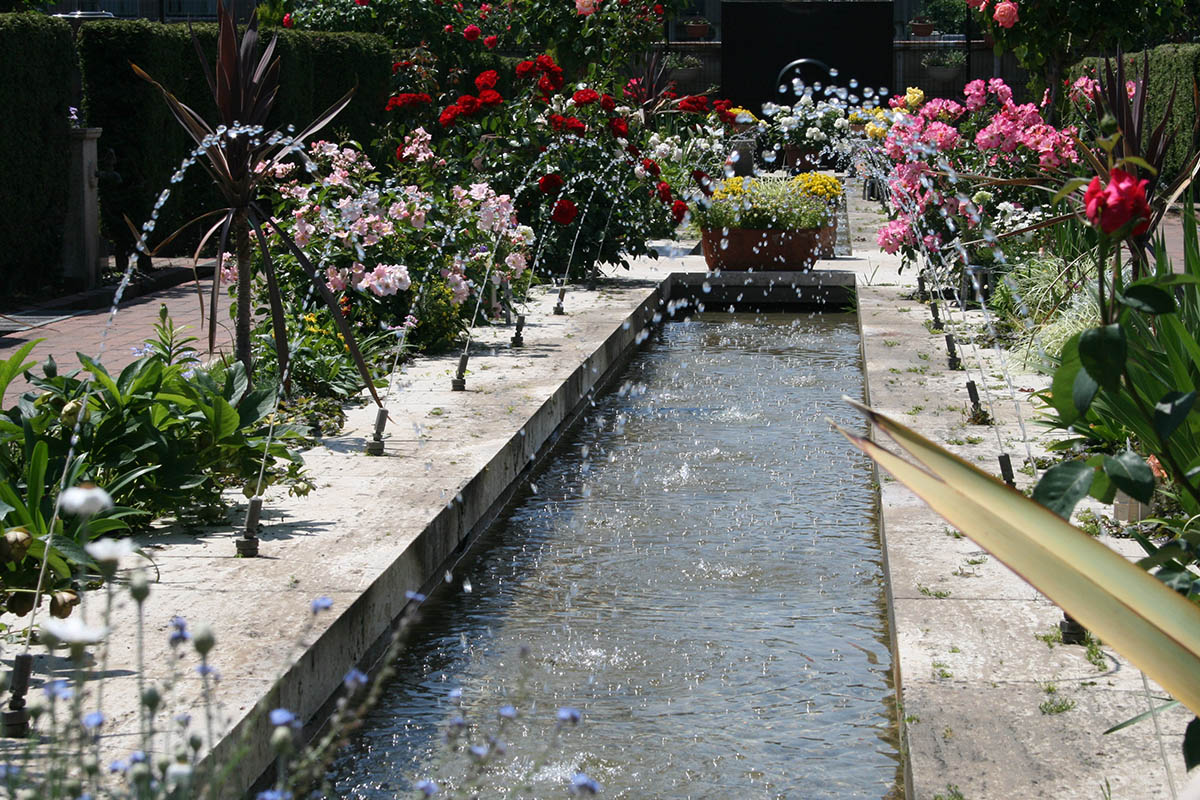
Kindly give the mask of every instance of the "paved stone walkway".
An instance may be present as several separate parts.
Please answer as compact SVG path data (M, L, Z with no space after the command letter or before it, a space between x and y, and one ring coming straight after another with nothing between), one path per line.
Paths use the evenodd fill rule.
M111 372L117 372L137 358L132 352L152 335L161 305L166 305L177 327L188 326L187 334L197 336L196 350L207 351L208 282L203 283L205 303L203 322L195 281L151 293L122 304L105 339L103 334L111 316L108 309L82 311L46 326L0 336L0 358L7 358L26 342L42 339L30 356L40 362L52 355L63 370L78 368L77 351L94 358L100 351L101 339L105 341L102 362ZM224 293L219 301L216 351L212 355L233 352L232 321L229 316L230 297ZM10 407L30 385L19 377L11 383L4 395L4 408Z

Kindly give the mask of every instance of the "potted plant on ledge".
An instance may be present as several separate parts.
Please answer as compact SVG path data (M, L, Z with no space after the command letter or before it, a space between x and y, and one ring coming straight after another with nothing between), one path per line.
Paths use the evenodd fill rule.
M688 39L695 40L705 39L709 36L711 29L711 25L709 21L702 16L695 16L683 22L684 33Z
M779 177L733 177L723 181L712 195L693 205L693 218L701 230L702 250L710 270L741 270L794 271L810 269L819 257L819 231L827 222L830 213L826 202L802 192L793 179Z
M966 64L966 55L963 50L956 48L944 48L927 52L920 61L931 79L941 82L949 82L959 78Z

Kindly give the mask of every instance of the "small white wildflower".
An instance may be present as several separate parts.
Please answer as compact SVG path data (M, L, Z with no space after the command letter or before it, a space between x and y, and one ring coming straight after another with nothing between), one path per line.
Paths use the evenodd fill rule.
M64 620L51 618L41 623L43 638L66 644L94 644L104 639L108 632L107 628L87 625L79 615L73 615Z
M73 515L91 516L114 505L112 498L105 490L96 486L87 484L68 488L59 497L59 506L61 510Z
M127 538L123 539L114 539L105 537L86 544L85 551L98 562L116 565L124 558L133 554L137 548L133 540Z

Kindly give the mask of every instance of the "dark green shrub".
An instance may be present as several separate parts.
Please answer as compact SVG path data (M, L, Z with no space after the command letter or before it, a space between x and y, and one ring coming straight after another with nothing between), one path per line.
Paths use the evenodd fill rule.
M79 47L88 124L105 128L99 143L102 167L120 174L119 182L110 179L101 185L102 234L127 249L133 238L122 218L125 214L138 226L148 218L158 196L192 146L154 87L133 74L130 63L138 65L206 119L214 116L212 100L196 58L187 27L142 21L100 21L81 27ZM367 34L334 34L282 30L266 32L265 38L279 32L278 54L281 60L280 93L270 126L307 123L357 84L357 94L325 136L371 143L375 125L382 121L391 75L390 47L384 38ZM163 209L152 244L200 213L219 204L207 176L194 166ZM193 27L211 64L215 54L217 29L212 23ZM194 244L202 233L198 229L180 242Z
M1193 140L1192 129L1199 109L1195 106L1193 92L1194 82L1200 81L1200 44L1165 44L1149 51L1149 83L1147 87L1147 118L1152 123L1145 132L1146 137L1163 117L1173 88L1176 92L1171 121L1167 125L1177 130L1177 135L1167 152L1163 169L1163 180L1168 183L1180 172L1189 154L1197 143ZM1070 81L1086 73L1094 77L1103 74L1103 58L1089 58L1075 65L1070 72ZM1126 72L1130 75L1140 75L1143 67L1143 52L1125 54Z
M65 22L34 13L0 14L0 73L6 78L0 86L0 210L0 290L6 294L34 292L59 271L63 223L66 208L69 155L69 133L68 110L71 99L71 71L74 58L70 27Z

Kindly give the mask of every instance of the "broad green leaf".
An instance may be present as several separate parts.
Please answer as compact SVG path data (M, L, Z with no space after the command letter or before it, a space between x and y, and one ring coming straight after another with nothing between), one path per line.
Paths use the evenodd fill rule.
M1108 455L1104 459L1104 471L1117 487L1138 501L1144 503L1150 503L1154 487L1154 476L1149 466L1138 454L1127 450L1114 457Z
M112 403L115 408L121 408L124 404L122 395L116 383L103 366L85 354L77 352L77 357L85 371L92 373L96 382L107 392Z
M239 418L235 409L221 396L214 396L213 405L206 409L206 415L211 426L211 432L214 438L214 442L220 442L235 433L239 427Z
M1115 390L1119 387L1121 376L1124 370L1126 355L1126 342L1124 332L1117 323L1090 329L1081 332L1078 346L1080 361L1090 377L1106 389Z
M1173 391L1163 396L1156 405L1154 411L1154 425L1160 439L1165 444L1172 434L1185 420L1195 404L1196 396L1196 391L1184 393Z
M41 520L40 505L46 487L45 476L48 460L48 444L42 439L35 446L26 468L27 495L26 505L34 522L38 529L36 533L44 533L46 522Z
M1083 178L1073 178L1065 183L1062 187L1054 196L1051 204L1055 205L1062 199L1088 184L1090 180Z
M1149 285L1153 285L1161 287L1169 287L1186 284L1195 284L1200 283L1200 275L1196 275L1188 273L1176 273L1178 274L1158 275L1142 279L1130 284L1129 288L1136 286Z
M918 463L908 461L871 441L842 429L843 435L929 504L938 513L1136 665L1194 713L1200 708L1200 609L1128 560L1069 524L1053 512L898 423L863 406L858 406Z
M1064 423L1070 425L1086 410L1093 397L1088 397L1081 409L1075 397L1076 376L1082 372L1078 351L1079 334L1075 334L1064 345L1061 352L1060 363L1053 376L1050 394L1050 403L1055 409Z
M1118 301L1136 311L1152 315L1172 313L1176 310L1175 298L1164 289L1151 285L1134 285L1127 288L1123 294L1118 294Z
M1117 488L1103 470L1103 455L1094 455L1085 462L1094 469L1094 476L1089 494L1096 499L1105 504L1109 504L1113 502Z
M1082 461L1070 461L1058 464L1046 471L1042 476L1033 492L1033 499L1064 518L1069 518L1078 502L1090 493L1096 469Z
M9 385L14 378L35 365L36 361L25 361L35 345L45 340L41 338L26 343L19 348L8 358L0 362L0 398L6 392Z

